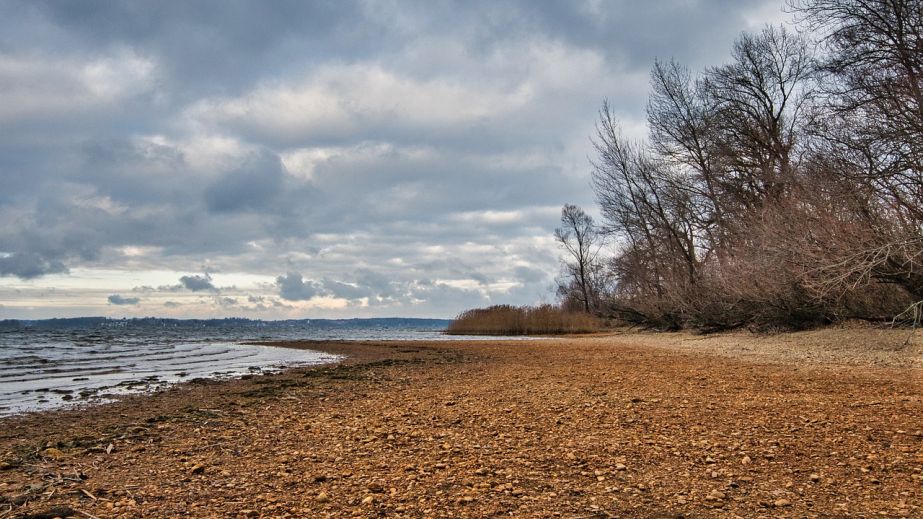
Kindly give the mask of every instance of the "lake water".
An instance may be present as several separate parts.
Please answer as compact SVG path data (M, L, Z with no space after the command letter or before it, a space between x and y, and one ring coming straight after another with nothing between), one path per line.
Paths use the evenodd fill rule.
M227 378L278 371L282 368L336 362L337 356L315 351L243 344L248 341L285 340L444 340L445 321L377 320L373 321L347 320L348 321L248 322L200 321L193 323L170 321L109 321L86 324L34 324L0 327L0 416L53 408L105 402L119 395L154 390L194 378Z

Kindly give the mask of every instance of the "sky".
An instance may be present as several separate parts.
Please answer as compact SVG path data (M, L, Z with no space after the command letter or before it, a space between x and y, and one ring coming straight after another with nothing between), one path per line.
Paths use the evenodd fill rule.
M590 178L594 124L603 99L608 99L627 135L644 139L644 111L653 61L675 59L695 70L725 62L737 35L786 20L781 0L399 1L82 1L0 0L0 319L82 316L245 317L264 319L403 316L449 318L470 307L551 302L562 255L552 236L564 204L575 203L595 214Z

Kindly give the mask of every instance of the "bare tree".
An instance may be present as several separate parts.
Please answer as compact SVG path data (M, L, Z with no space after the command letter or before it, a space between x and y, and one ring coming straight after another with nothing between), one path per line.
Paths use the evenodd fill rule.
M600 266L598 260L602 242L601 237L591 217L576 205L567 204L562 208L561 219L562 226L555 230L555 237L571 258L565 262L567 280L559 286L562 292L577 299L582 305L585 312L590 313L598 308L598 301Z
M647 108L649 139L635 142L624 138L609 104L603 103L594 140L593 185L603 218L601 229L616 246L616 255L605 265L614 280L605 308L634 321L662 327L806 326L846 317L880 319L895 315L915 301L923 301L923 4L919 0L789 0L791 6L821 39L815 47L807 41L808 34L771 26L735 41L730 62L694 74L675 62L656 62L651 74L651 93ZM570 288L589 306L591 298L576 280ZM577 268L571 279L582 279Z
M751 210L761 207L765 199L777 199L785 194L786 187L793 179L793 152L800 134L799 129L807 123L806 108L811 97L812 57L803 38L787 30L770 26L755 34L744 33L734 44L731 64L708 69L705 76L705 84L716 127L715 136L723 148L721 154L727 167L725 185L743 209Z
M861 169L885 182L881 185L900 203L919 206L921 175L923 171L923 4L918 0L791 0L790 4L820 36L820 44L827 52L820 69L828 75L824 84L828 99L827 107L838 124L849 123L849 138L837 143L869 153ZM917 199L906 200L906 195Z
M828 259L818 266L823 286L840 290L873 282L899 285L919 300L923 299L923 277L921 273L923 253L923 3L917 0L791 0L790 5L818 35L821 48L826 52L820 65L826 116L817 127L816 160L838 176L836 180L861 195L852 199L855 220L862 225L864 232L854 234L852 246L842 254Z
M698 236L698 244L704 262L712 255L722 258L727 249L724 245L727 238L728 228L725 216L727 201L722 176L723 169L716 129L715 111L711 107L703 81L694 79L688 69L672 61L668 63L656 62L651 73L651 93L647 108L651 152L671 167L682 180L681 189L687 193L695 209L692 215Z
M699 247L702 216L689 183L689 177L670 163L654 156L641 144L634 144L623 138L614 115L605 102L597 126L597 135L593 142L599 156L593 164L593 184L606 224L603 229L621 248L611 264L620 300L609 306L622 314L643 315L665 327L676 327L680 319L675 305L665 304L665 299L688 289L698 282L701 259Z

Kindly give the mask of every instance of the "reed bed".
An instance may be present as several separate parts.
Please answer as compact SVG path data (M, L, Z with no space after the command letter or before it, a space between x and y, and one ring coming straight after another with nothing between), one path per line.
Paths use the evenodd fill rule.
M571 312L552 305L526 306L497 305L486 308L467 310L458 315L446 330L446 334L455 335L554 335L598 332L602 330L602 323L596 318L588 314Z

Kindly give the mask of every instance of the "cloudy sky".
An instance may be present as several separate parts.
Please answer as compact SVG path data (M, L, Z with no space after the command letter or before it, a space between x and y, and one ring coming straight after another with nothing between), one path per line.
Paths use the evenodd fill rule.
M781 0L597 0L548 2L234 1L107 1L57 2L0 0L0 319L82 315L199 317L242 316L257 318L385 316L451 317L464 308L495 303L524 304L550 300L560 253L551 236L565 202L593 208L589 178L590 138L599 104L608 97L628 132L642 138L649 70L654 60L674 58L695 68L723 63L737 34L784 20Z

